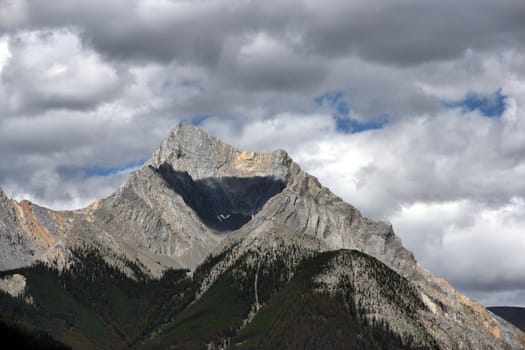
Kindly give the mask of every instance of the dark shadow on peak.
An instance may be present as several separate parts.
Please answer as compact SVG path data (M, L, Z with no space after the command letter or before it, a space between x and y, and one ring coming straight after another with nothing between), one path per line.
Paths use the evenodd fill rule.
M259 211L270 198L279 193L286 187L285 183L270 176L264 177L213 177L195 180L186 172L175 171L169 164L164 163L158 168L152 168L158 172L170 187L184 199L185 203L191 207L198 215L204 224L213 229L220 231L229 231L238 229L249 221Z

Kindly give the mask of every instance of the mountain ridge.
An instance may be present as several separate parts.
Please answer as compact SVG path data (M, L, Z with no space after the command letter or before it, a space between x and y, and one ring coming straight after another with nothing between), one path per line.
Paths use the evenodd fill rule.
M289 256L292 275L296 264L313 254L346 249L357 250L376 259L410 282L424 308L417 316L418 323L445 349L466 348L525 348L525 336L505 321L494 317L479 304L458 293L446 282L419 266L412 253L405 249L389 224L368 219L355 208L323 187L316 178L306 173L282 150L269 153L260 153L237 150L193 126L181 124L171 131L144 166L132 173L124 185L113 194L77 211L52 211L27 202L10 201L0 190L0 239L13 243L2 247L2 256L12 256L11 266L4 262L0 269L26 266L39 259L65 270L75 262L70 252L78 247L95 249L112 265L133 277L134 273L127 261L132 261L145 274L158 278L169 268L191 268L216 260L200 283L196 296L198 300L247 256L281 256L290 249L298 253ZM253 257L247 266L258 271L261 265ZM384 322L395 323L395 317Z

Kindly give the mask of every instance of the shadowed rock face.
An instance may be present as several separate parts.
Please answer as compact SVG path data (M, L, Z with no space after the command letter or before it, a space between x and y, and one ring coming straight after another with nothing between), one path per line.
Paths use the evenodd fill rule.
M169 164L164 163L156 170L176 193L182 197L187 205L191 207L207 227L220 231L230 231L238 229L248 222L259 211L269 199L279 193L286 187L285 183L270 176L242 177L212 177L195 180L186 172L175 171Z

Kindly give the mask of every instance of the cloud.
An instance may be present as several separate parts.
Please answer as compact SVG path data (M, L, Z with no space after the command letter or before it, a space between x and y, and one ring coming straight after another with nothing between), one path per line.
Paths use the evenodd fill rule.
M401 65L410 65L442 60L449 60L463 55L468 48L481 50L492 49L506 45L516 45L520 40L520 33L525 29L520 17L525 11L523 4L518 1L511 1L502 6L491 1L463 2L446 1L438 3L430 1L414 1L406 0L397 2L379 1L372 4L366 1L354 1L351 5L321 4L312 1L308 3L311 16L315 20L306 28L306 38L312 50L323 52L328 55L339 55L350 52L375 61Z
M7 36L5 36L0 38L0 73L1 73L8 60L11 58L11 55L8 48L8 43Z
M66 29L58 31L25 32L12 36L8 42L10 57L5 64L2 71L2 84L10 87L7 96L7 113L17 113L29 111L64 108L71 109L84 109L91 108L113 97L120 87L120 78L114 67L104 63L96 53L83 48L77 36Z
M354 53L376 61L407 65L454 58L463 54L467 48L484 50L519 44L524 27L522 19L525 12L523 4L518 0L496 3L490 0L455 2L450 0L442 2L404 0L394 3L387 1L343 3L331 0L322 4L314 1L268 1L263 4L247 1L233 3L229 1L150 1L142 0L105 2L101 1L59 0L52 3L4 1L4 7L18 25L33 26L61 27L73 25L81 28L87 41L100 51L121 59L157 59L163 61L175 59L196 59L201 63L214 65L221 56L221 52L232 38L256 32L271 32L290 41L297 50L329 57Z
M392 217L393 224L402 235L405 244L416 252L422 264L438 275L446 276L454 286L468 293L475 291L474 296L483 298L487 304L494 304L498 294L504 294L510 290L521 294L525 293L525 262L522 252L525 247L525 239L522 228L525 224L525 207L523 197L513 197L506 203L494 208L487 208L482 205L466 200L437 203L417 203L402 208L400 212ZM513 299L514 304L525 305L522 300Z
M11 30L24 23L27 19L27 10L28 4L26 0L0 0L0 32L3 30Z

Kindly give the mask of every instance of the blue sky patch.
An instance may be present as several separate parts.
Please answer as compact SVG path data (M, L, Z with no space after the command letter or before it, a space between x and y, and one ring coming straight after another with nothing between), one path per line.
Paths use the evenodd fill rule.
M198 115L191 119L191 124L195 126L198 126L202 124L202 122L203 122L211 116L207 115Z
M357 133L372 130L383 129L384 125L388 123L388 118L386 117L382 120L362 122L349 118L335 118L336 124L336 130L346 133Z
M350 116L351 108L346 96L342 91L332 91L315 98L314 101L317 106L330 109L333 117L336 123L336 130L345 133L357 133L371 130L382 129L388 122L388 116L385 116L381 119L362 122L355 119Z
M350 114L350 107L348 102L344 93L340 91L334 91L332 92L328 92L325 94L315 98L314 100L317 105L321 107L328 107L334 110L339 116L346 117Z
M472 92L466 95L465 99L458 101L446 101L442 104L448 108L460 108L464 111L469 112L477 110L486 117L500 117L503 113L505 109L505 102L506 96L501 94L501 89L498 89L494 94L488 95L483 95Z
M103 177L112 175L128 171L130 171L143 165L147 161L144 159L132 161L120 166L112 167L105 167L97 165L89 167L83 169L85 174L90 177L92 176Z

